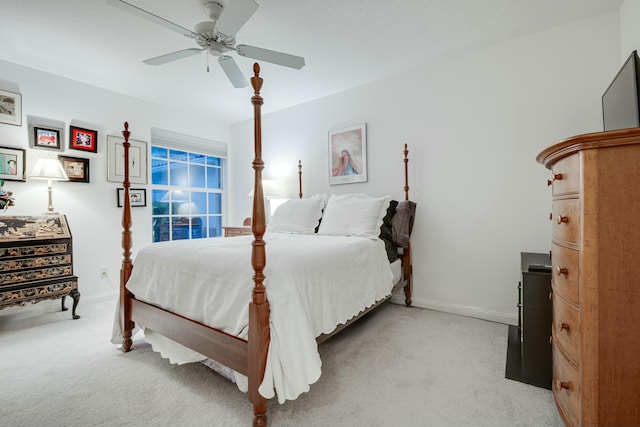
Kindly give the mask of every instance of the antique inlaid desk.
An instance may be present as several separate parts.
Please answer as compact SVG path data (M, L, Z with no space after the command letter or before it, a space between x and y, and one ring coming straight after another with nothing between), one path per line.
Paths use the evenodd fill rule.
M66 311L65 302L66 295L73 297L72 318L76 319L81 317L75 313L80 297L77 278L73 273L72 250L72 238L65 215L49 214L38 216L0 216L0 309L16 305L25 306L27 302L34 304L43 300L62 298L62 310Z

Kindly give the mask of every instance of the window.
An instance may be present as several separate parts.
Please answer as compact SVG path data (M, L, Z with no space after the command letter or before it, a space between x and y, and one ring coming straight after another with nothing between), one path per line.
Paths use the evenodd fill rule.
M157 145L151 145L153 242L173 240L203 238L220 236L222 229L222 194L223 158L186 150L167 148Z

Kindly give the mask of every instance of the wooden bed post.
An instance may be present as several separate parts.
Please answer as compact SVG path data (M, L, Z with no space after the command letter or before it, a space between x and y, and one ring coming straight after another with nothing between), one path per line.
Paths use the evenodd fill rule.
M301 199L303 198L302 183L302 167L301 160L299 160L298 169L299 169L298 173L299 177L299 198Z
M405 299L405 306L410 307L412 303L412 271L411 248L411 243L409 242L403 253L403 259L402 263L403 267L403 274L407 281L407 283L404 287ZM405 142L404 147L404 161L405 183L404 189L405 193L405 201L409 201L408 165L408 155L409 153L407 144Z
M129 150L130 146L129 139L130 133L128 129L128 122L124 122L124 129L122 132L124 139L123 145L124 155L124 179L123 184L124 190L122 224L122 240L123 258L120 273L120 304L119 308L120 322L120 326L123 339L122 346L122 351L127 352L131 349L132 343L132 332L134 324L131 318L131 293L127 290L125 286L131 274L132 269L131 250L132 245L130 196L129 193L130 186L129 175Z
M255 173L252 221L252 230L254 237L252 245L252 266L255 273L253 277L254 283L252 294L252 301L249 306L248 357L248 389L249 399L253 406L254 414L253 427L267 426L267 400L257 391L264 375L270 339L269 322L269 304L266 298L266 292L263 282L265 278L263 272L266 264L265 245L263 238L266 226L265 219L265 211L262 181L262 171L265 165L262 159L261 126L261 106L264 100L260 95L263 79L259 77L260 67L256 62L253 68L255 76L250 79L254 90L251 100L254 107L254 140L255 158L253 162L253 166Z
M409 201L409 194L408 173L408 156L409 152L408 150L408 146L405 142L404 147L404 160L405 184L404 188L405 194L405 201Z

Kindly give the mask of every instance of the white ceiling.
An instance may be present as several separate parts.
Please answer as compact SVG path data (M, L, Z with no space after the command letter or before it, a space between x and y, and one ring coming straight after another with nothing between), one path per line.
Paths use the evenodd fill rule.
M262 62L264 112L274 111L412 70L434 60L612 10L618 10L623 0L256 0L261 6L236 36L237 42L306 57L306 66L299 71ZM234 89L213 57L210 58L210 72L205 71L207 56L203 54L156 67L143 64L141 60L196 46L193 40L109 5L103 0L0 0L0 59L45 71L174 108L199 111L224 123L234 123L252 117L251 88ZM199 0L127 0L135 5L189 29L208 18ZM251 76L253 60L231 53L247 78Z

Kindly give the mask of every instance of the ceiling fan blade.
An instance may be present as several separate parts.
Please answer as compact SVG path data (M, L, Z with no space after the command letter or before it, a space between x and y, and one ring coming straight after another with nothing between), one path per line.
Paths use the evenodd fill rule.
M140 8L122 0L107 0L107 3L135 15L147 20L184 35L185 36L191 38L195 38L196 34L190 30Z
M305 64L305 59L302 57L279 52L257 47L245 45L237 45L235 49L239 55L272 63L296 69L301 69Z
M235 61L232 57L225 55L221 55L218 59L219 64L235 88L243 88L249 86L248 82L240 69Z
M259 6L254 0L229 0L220 17L216 25L216 29L223 34L227 36L233 37L242 27L255 12Z
M156 66L161 65L177 60L192 56L198 54L205 49L191 48L163 55L145 60L143 62L148 65L152 65Z

